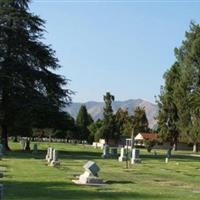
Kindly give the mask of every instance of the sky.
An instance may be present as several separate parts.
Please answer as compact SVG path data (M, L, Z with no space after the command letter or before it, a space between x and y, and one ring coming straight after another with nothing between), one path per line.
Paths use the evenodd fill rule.
M103 101L103 96L106 92L110 92L114 95L116 100L121 100L136 99L140 98L155 103L155 96L159 95L161 85L163 85L163 75L175 61L174 48L179 47L184 39L185 31L189 30L189 25L192 20L200 24L200 1L180 1L165 0L159 1L142 1L126 0L122 1L114 0L97 1L91 0L33 0L30 6L30 10L46 21L46 30L44 42L47 44L51 44L62 67L56 72L71 80L68 87L77 93L71 97L74 102L99 101Z

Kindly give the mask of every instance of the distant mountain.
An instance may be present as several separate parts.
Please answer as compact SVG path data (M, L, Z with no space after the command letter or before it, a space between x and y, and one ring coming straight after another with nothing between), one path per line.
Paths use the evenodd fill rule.
M154 104L144 100L140 99L133 100L131 99L132 100L122 101L114 101L112 105L114 112L115 112L120 108L124 109L128 109L129 114L133 114L134 109L138 106L143 107L145 107L146 114L149 122L149 127L152 128L156 123L155 117L158 111L158 109L157 105ZM82 105L86 105L88 112L90 113L94 120L101 119L103 116L103 111L104 103L102 102L88 101L90 102L82 103L73 103L65 108L65 111L69 112L72 117L76 118L77 115L81 106Z

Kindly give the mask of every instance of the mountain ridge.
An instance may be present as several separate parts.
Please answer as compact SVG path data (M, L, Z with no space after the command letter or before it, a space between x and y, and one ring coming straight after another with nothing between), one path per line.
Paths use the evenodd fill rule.
M114 101L112 104L113 109L114 113L120 108L125 109L127 109L129 114L131 115L137 106L144 107L146 112L147 117L149 122L149 127L152 128L156 125L156 121L155 118L157 114L158 110L158 109L157 105L150 102L146 100L140 99L127 99L129 100L121 101ZM64 110L68 112L72 117L76 118L77 115L81 106L81 105L85 105L87 109L89 114L92 116L95 121L98 119L102 119L103 115L103 112L104 102L92 101L89 101L85 102L72 102L70 105L66 106Z

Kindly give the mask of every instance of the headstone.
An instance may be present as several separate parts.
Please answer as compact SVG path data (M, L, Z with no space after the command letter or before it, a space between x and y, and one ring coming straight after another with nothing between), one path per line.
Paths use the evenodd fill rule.
M99 185L103 184L103 180L99 178L98 177L98 173L100 170L100 169L95 162L91 161L89 161L82 167L86 170L85 171L82 175L80 175L78 180L73 180L74 183L78 184L95 185Z
M111 149L110 153L111 157L117 157L118 154L117 149L118 148L111 148Z
M34 144L33 147L33 154L37 154L38 153L38 149L37 144Z
M171 158L171 154L172 148L169 148L166 153L165 163L168 163L170 158Z
M118 158L119 162L125 161L126 159L126 149L125 148L121 148L120 153L120 157Z
M47 160L48 164L49 162L50 164L53 159L53 148L50 147L49 150L49 156Z
M48 161L50 153L50 147L48 147L47 152L45 159Z
M138 149L132 149L131 163L132 164L134 164L141 163L140 154L140 150Z
M110 156L109 150L109 146L108 145L104 145L103 151L102 158L109 158Z
M24 139L20 140L20 142L22 150L25 150L26 146L26 143Z
M3 155L3 146L4 145L0 144L0 159L2 159Z
M0 200L3 200L3 184L0 184Z
M53 158L50 164L50 166L55 166L60 165L60 162L58 160L58 153L54 148L53 153Z

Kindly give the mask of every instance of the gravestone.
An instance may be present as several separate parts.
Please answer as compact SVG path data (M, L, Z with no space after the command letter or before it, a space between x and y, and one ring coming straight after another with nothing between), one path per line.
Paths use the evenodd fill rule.
M85 171L82 175L80 175L78 180L72 180L73 182L77 184L94 185L101 185L103 184L103 180L99 178L98 177L98 173L100 170L100 169L95 162L91 161L89 161L82 167L86 170Z
M50 147L48 147L47 152L45 159L47 161L48 161L50 153Z
M168 163L169 162L169 158L171 158L171 154L172 148L169 148L166 153L165 163Z
M140 150L136 149L132 149L131 162L131 164L134 164L141 163L140 154Z
M3 146L4 145L0 144L0 161L2 159L3 155Z
M53 153L53 158L50 164L50 166L55 166L60 165L60 162L58 160L58 153L54 148Z
M111 148L111 149L110 153L111 157L117 157L118 155L117 148Z
M3 200L3 184L0 184L0 200Z
M125 148L121 148L120 153L120 157L118 158L119 162L125 161L126 159L126 149Z
M102 158L109 158L110 156L109 150L109 146L108 145L104 145L103 151Z
M26 146L26 143L24 139L21 139L20 142L22 150L25 150Z
M37 144L34 144L33 147L33 154L37 154L38 153L38 149Z
M49 156L47 160L48 164L49 162L50 164L53 159L53 148L50 147L49 150Z

